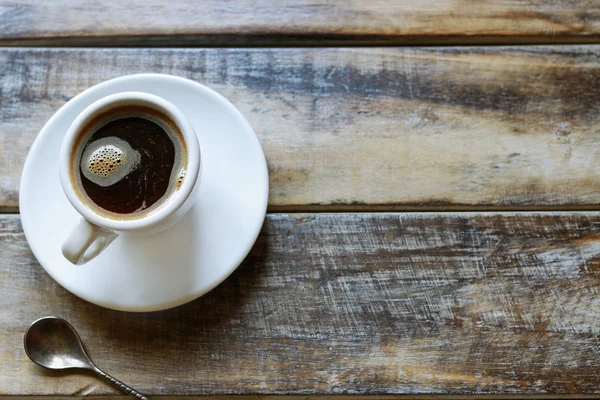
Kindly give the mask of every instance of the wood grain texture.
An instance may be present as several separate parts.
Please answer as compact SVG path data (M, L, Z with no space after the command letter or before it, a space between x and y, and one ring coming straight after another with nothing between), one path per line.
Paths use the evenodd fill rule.
M311 0L251 0L225 1L217 0L164 2L155 0L127 0L116 2L103 2L68 0L51 0L42 2L34 0L1 0L0 5L0 45L23 45L176 46L187 45L196 46L217 45L221 46L368 44L513 43L517 42L542 43L598 41L600 37L600 5L594 0L559 0L555 1L535 0L385 0L359 1Z
M600 395L600 297L600 213L583 213L561 213L327 214L269 215L258 241L244 263L228 280L206 296L184 306L163 312L130 314L98 308L69 294L52 281L34 260L21 231L18 215L0 218L0 388L3 395L104 395L116 392L89 376L46 372L30 363L22 349L22 335L31 320L50 314L66 317L80 332L97 364L149 395L203 395L466 394L529 394Z
M140 72L157 72L183 76L208 85L228 97L248 118L260 138L268 160L271 187L269 204L272 211L316 211L359 209L402 210L461 209L536 209L595 208L600 204L600 78L600 46L527 47L322 49L87 49L2 49L0 53L0 208L15 212L18 202L18 183L25 156L40 128L61 105L86 88L110 78Z

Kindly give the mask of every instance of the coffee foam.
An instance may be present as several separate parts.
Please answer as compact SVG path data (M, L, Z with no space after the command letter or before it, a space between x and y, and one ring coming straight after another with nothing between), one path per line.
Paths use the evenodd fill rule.
M105 187L114 185L138 167L141 159L139 152L135 150L125 141L116 137L106 137L87 144L87 145L81 156L80 163L80 167L83 174L87 179L100 186Z
M181 168L177 176L176 189L180 189L183 184L183 183L187 170L186 168Z

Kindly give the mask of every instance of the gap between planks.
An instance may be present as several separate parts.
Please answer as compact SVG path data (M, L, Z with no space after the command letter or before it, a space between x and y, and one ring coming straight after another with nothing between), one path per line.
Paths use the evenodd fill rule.
M397 205L286 205L284 206L269 206L267 210L267 214L294 214L327 213L450 213L454 212L471 213L489 213L520 212L524 213L541 212L571 212L575 213L580 212L591 212L600 211L600 205L578 205L556 206L475 206L470 205L466 206L455 205L445 206L429 206L413 205L409 206ZM0 218L3 215L14 215L20 213L18 207L4 207L0 206Z
M556 45L583 45L600 44L600 35L588 36L562 37L519 35L491 36L487 35L467 36L452 35L448 36L420 36L390 37L382 35L370 36L318 35L284 35L278 36L225 34L216 36L208 35L199 35L145 36L141 35L129 36L121 36L75 37L77 36L59 37L29 38L0 38L0 47L41 47L58 48L62 47L75 48L85 47L98 48L265 48L296 47L300 48L341 47L408 47L431 46L457 47L466 46Z
M517 394L513 395L433 395L422 394L418 395L305 395L276 395L254 396L211 396L203 395L199 396L175 395L166 395L152 396L152 400L266 400L270 399L285 400L397 400L454 400L458 399L467 400L498 400L507 399L511 400L564 399L598 399L596 395L575 394L553 395L521 395ZM72 400L76 399L87 400L122 400L131 399L131 396L119 395L114 396L43 396L43 400ZM0 400L39 400L41 396L4 396L0 395Z

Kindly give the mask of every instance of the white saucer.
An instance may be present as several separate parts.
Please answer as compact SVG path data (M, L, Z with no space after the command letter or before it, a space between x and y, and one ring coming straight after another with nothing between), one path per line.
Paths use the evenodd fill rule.
M207 87L186 79L161 74L142 74L122 77L101 83L83 92L64 105L45 125L36 139L27 157L20 185L20 210L23 228L30 247L43 268L62 286L77 296L100 306L125 311L153 311L173 307L190 301L208 292L231 274L247 255L258 235L265 217L268 198L268 171L262 148L253 130L240 112L226 99ZM68 201L61 188L58 170L58 155L63 136L72 121L85 107L102 97L123 91L141 91L161 96L181 109L195 127L200 143L203 167L197 201L189 213L177 225L159 234L145 238L121 235L99 256L83 266L72 265L61 255L61 245L80 217Z

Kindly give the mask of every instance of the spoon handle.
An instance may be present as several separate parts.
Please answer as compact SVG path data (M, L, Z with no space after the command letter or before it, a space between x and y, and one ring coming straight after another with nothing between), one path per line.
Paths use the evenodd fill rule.
M106 373L97 368L95 370L99 375L107 380L120 389L124 392L140 400L150 400L148 398L127 385Z

